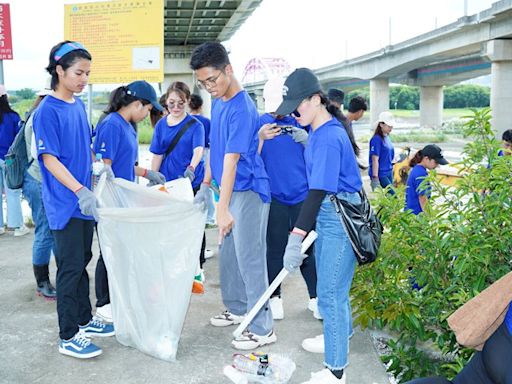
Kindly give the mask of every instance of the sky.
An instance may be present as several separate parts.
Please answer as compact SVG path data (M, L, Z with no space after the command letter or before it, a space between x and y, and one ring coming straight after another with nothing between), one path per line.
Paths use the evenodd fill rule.
M261 4L230 40L224 43L230 52L230 58L237 75L240 79L247 62L254 57L277 57L286 59L292 68L301 67L319 68L374 51L390 44L395 44L455 21L464 15L465 1L469 16L492 6L493 0L313 0L263 0ZM43 88L46 76L44 69L51 47L63 39L64 19L64 4L74 4L88 2L92 0L3 0L11 5L11 11L14 60L4 60L4 75L6 88L14 90L27 87L35 89Z

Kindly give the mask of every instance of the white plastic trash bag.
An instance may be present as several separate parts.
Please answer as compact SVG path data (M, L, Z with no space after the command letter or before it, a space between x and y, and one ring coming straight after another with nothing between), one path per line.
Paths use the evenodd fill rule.
M199 260L199 256L205 225L206 213L192 203L192 187L189 191L190 196L180 196L179 199L173 198L172 193L152 189L120 179L109 182L102 178L95 192L100 203L98 229L100 245L108 274L110 295L117 340L124 345L134 347L145 353L163 360L174 361L191 294L193 280Z

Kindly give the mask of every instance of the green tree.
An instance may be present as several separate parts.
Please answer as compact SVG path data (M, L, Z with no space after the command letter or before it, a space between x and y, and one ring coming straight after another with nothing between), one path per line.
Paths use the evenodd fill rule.
M462 176L455 186L449 187L441 183L435 171L426 178L431 183L432 197L426 211L417 216L404 211L404 188L396 188L397 196L391 199L384 191L377 196L376 203L386 230L383 236L379 257L377 261L358 270L353 283L352 302L357 323L363 327L386 328L397 336L388 342L391 353L382 359L388 364L388 369L403 382L419 376L442 375L452 379L467 362L474 351L459 346L446 321L450 314L489 285L510 271L510 255L512 251L512 216L506 207L510 206L512 193L512 156L497 157L499 145L490 126L490 110L474 111L474 117L464 126L465 134L473 140L465 146L460 167ZM434 359L418 345L428 345L440 355L441 359ZM413 289L413 283L422 289Z
M32 99L34 99L36 95L36 93L33 89L29 88L24 88L17 91L16 90L16 95L21 99L27 100Z

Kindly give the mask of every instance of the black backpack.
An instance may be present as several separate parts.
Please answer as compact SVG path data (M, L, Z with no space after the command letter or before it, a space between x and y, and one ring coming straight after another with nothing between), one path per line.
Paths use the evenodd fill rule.
M18 189L23 186L24 174L25 170L32 164L33 159L29 162L26 148L25 129L26 122L19 121L20 129L16 136L5 157L5 175L7 187L11 189Z

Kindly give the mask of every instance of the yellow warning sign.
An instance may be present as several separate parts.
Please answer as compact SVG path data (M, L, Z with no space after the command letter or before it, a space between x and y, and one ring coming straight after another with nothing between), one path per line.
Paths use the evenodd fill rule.
M163 0L119 0L117 1L95 2L65 5L65 14L64 33L65 39L79 42L85 46L92 56L91 71L89 83L94 84L126 83L136 80L145 80L149 82L163 82L164 48L164 9Z

